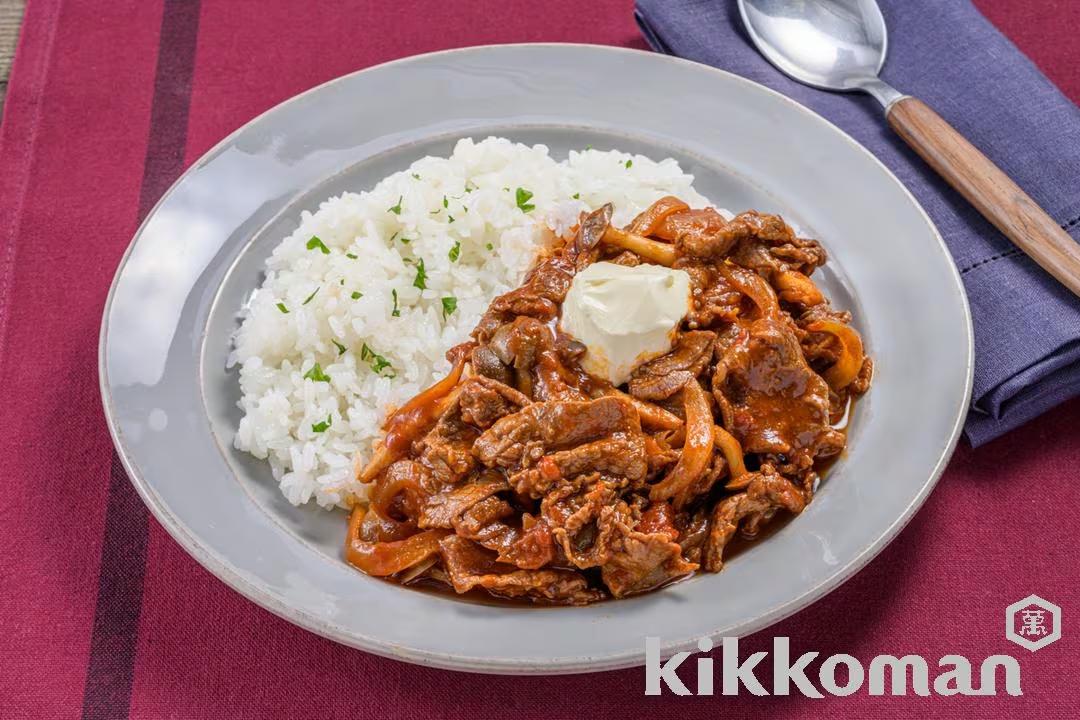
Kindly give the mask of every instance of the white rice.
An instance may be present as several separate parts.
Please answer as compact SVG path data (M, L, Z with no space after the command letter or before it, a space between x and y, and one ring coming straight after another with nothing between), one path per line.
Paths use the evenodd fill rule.
M546 237L545 227L561 235L576 223L580 212L613 201L616 224L624 224L660 197L674 194L698 208L710 203L692 188L693 179L671 159L656 162L644 156L593 150L571 152L567 161L555 162L542 144L531 147L492 137L478 143L463 138L449 158L424 157L406 170L387 177L368 192L348 193L324 201L315 213L303 212L298 229L280 243L268 260L265 280L244 308L230 363L240 363L241 418L234 446L268 461L284 495L294 505L314 500L323 507L342 505L366 492L353 478L353 455L369 456L386 414L449 370L445 350L465 340L493 297L518 286ZM519 207L517 188L531 191L528 213ZM426 274L426 290L415 287L420 259ZM457 308L445 316L443 298L453 298ZM329 381L314 380L316 362ZM382 357L389 365L377 373ZM399 315L393 315L395 290ZM311 240L316 236L328 252Z

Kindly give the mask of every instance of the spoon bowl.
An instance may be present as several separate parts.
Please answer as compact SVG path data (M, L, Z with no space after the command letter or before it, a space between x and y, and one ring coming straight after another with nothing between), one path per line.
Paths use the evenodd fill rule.
M784 73L808 85L834 91L861 91L866 81L875 79L883 66L887 52L887 31L884 19L874 0L806 0L796 3L786 0L740 0L739 7L745 27L759 49L768 60Z

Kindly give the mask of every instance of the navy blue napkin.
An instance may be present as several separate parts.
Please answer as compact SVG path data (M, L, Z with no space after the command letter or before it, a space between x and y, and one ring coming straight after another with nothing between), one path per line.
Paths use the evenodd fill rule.
M936 223L960 271L967 292L974 321L976 361L972 402L964 433L972 445L978 446L1032 419L1057 404L1080 393L1080 301L1029 259L932 172L886 125L880 106L868 96L827 93L796 83L780 73L758 54L744 33L734 0L638 0L636 17L645 37L655 50L718 67L766 85L806 105L838 125L882 160L909 188ZM879 0L889 28L889 53L882 79L929 104L1026 190L1075 239L1080 239L1080 111L966 0Z

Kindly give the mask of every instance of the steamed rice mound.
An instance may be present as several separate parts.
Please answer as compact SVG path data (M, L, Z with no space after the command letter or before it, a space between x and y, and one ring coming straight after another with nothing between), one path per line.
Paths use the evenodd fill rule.
M616 224L623 225L663 195L676 195L696 207L708 205L673 159L661 161L614 151L571 152L567 161L555 162L544 145L529 147L499 137L481 141L460 140L449 158L426 157L378 183L370 192L348 193L324 201L315 213L302 212L299 228L278 245L267 262L265 279L243 309L230 363L240 363L241 417L234 446L268 461L284 495L292 504L346 505L366 492L353 478L354 455L370 456L386 414L448 371L445 350L465 340L493 297L517 287L544 243L572 228L581 211L614 202Z

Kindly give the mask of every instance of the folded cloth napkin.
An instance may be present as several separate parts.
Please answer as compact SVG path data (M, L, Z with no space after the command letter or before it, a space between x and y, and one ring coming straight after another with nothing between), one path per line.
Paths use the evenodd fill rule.
M976 353L972 405L965 426L965 436L976 447L1022 424L1080 392L1080 301L1024 255L935 174L887 127L879 105L868 96L828 93L796 83L777 71L756 51L743 30L735 0L637 0L636 17L643 34L655 50L718 67L766 85L806 105L842 128L882 160L917 198L936 223L961 273L973 315ZM901 91L924 100L1025 189L1075 239L1080 239L1080 111L966 0L878 0L889 28L889 55L881 76Z

